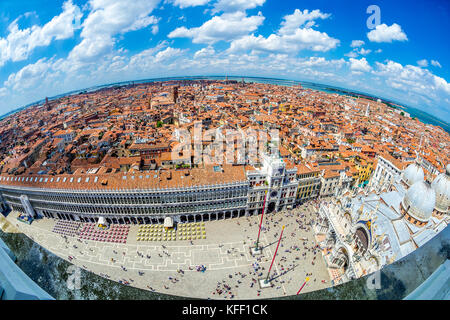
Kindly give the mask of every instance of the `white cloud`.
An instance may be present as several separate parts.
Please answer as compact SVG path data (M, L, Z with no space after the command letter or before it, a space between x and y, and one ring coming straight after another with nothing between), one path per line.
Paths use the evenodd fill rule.
M219 0L215 3L214 7L213 12L227 12L244 11L248 9L253 9L257 7L262 6L265 2L267 0Z
M115 35L144 28L152 24L158 23L158 18L149 15L156 7L160 0L89 0L89 6L91 10L88 16L84 21L82 25L83 28L81 33L82 41L69 53L69 59L76 61L85 61L83 62L93 61L101 55L105 54L111 51L115 42Z
M355 44L355 48L350 52L344 55L349 57L351 58L355 58L359 56L357 55L366 55L373 51L369 49L359 48L358 50L358 46L363 45L361 44Z
M417 64L422 67L427 67L428 65L428 61L426 59L422 59L422 60L417 61Z
M282 36L274 34L271 34L267 39L260 35L256 37L253 35L243 37L232 42L230 48L230 52L252 50L275 52L296 53L302 50L321 51L323 52L328 51L336 47L339 42L339 40L330 37L325 33L310 29L297 29L295 33L291 35Z
M373 67L371 72L354 71L350 69L355 78L350 78L351 80L344 83L343 87L354 88L363 92L367 92L407 104L425 111L442 119L448 119L450 116L450 104L446 103L450 98L450 84L444 79L433 74L429 70L418 66L410 65L404 65L387 59L384 63L376 62ZM361 80L359 87L355 87L355 80Z
M354 48L359 47L365 44L365 42L361 40L352 40L350 47Z
M173 48L169 46L167 41L163 41L156 46L142 51L140 53L136 54L129 58L129 62L127 65L125 62L124 70L120 69L114 70L117 72L121 72L125 70L136 74L144 71L151 70L157 68L165 68L167 63L171 61L176 58L180 57L188 50L177 49L179 48Z
M45 57L32 64L28 64L17 72L9 75L8 79L4 82L4 86L13 90L17 92L22 92L28 89L32 88L33 90L42 85L43 80L48 80L48 71L51 69L52 61L47 60Z
M449 97L450 95L450 84L444 79L433 74L427 69L426 69L411 65L405 65L405 66L391 60L388 60L384 63L376 62L377 69L374 74L383 76L387 79L386 82L392 86L392 83L395 83L396 88L402 88L407 95L414 94L424 99L428 99L439 100L439 97L443 95Z
M436 60L431 60L431 64L434 66L441 68L442 67L440 63Z
M366 55L370 53L371 51L372 50L368 49L361 48L358 52L360 53L358 54L365 55Z
M201 6L206 4L212 0L168 0L168 2L174 4L172 5L180 7L182 9L189 7Z
M154 16L141 16L143 17L137 19L130 27L126 28L122 31L119 33L125 33L131 31L139 30L144 28L152 24L155 25L159 22L159 19Z
M266 38L261 35L257 36L253 35L247 35L233 41L230 46L229 51L232 52L251 50L286 53L297 53L301 50L308 50L325 52L334 48L339 44L339 40L329 36L324 32L317 31L311 28L314 24L314 20L319 18L324 19L330 16L328 14L324 14L317 10L310 12L307 10L301 11L296 9L293 14L285 16L278 33L270 35Z
M296 30L301 27L310 28L315 25L315 20L320 19L326 19L330 17L330 14L323 13L317 9L310 12L305 9L303 12L298 9L295 9L294 13L290 15L283 16L283 22L281 23L281 27L278 33L282 35L285 34L290 34L295 33Z
M349 59L350 63L350 69L353 71L368 72L372 69L365 58L357 59L351 58Z
M348 53L344 54L346 56L351 58L355 58L359 56L358 55L357 51L353 50Z
M408 39L406 35L402 30L400 25L395 23L390 26L383 24L378 25L375 29L367 33L368 39L373 42L386 42L390 43L394 40L401 41L407 41Z
M69 0L63 3L63 12L41 27L36 25L25 29L20 29L18 23L19 17L10 24L8 28L8 35L4 38L0 38L0 66L3 66L6 62L11 61L15 62L27 59L32 51L37 47L48 46L53 40L61 40L71 38L74 34L74 30L78 28L82 14L78 6L74 5L71 0Z
M0 97L6 96L8 93L8 92L7 88L3 87L1 88L0 89Z
M215 56L216 52L213 47L209 46L204 48L203 48L197 51L194 55L194 59L198 59L203 58Z
M241 37L256 30L261 25L265 19L260 12L256 15L252 16L248 16L243 12L236 12L232 13L225 13L219 16L215 16L199 27L188 29L184 27L180 27L172 31L168 36L170 38L178 38L182 37L191 38L193 43L204 43L211 44L220 41L230 41Z
M167 47L167 48L163 50L158 52L155 56L154 62L157 63L167 61L176 57L180 56L183 52L185 50L182 50L178 48Z

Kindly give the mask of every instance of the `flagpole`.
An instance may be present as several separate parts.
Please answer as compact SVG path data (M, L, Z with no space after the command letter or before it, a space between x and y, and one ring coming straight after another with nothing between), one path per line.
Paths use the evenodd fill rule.
M305 281L298 291L297 294L298 295L305 285L309 280L311 278L307 277L306 277Z
M258 246L259 242L260 234L263 218L264 213L265 209L265 205L267 196L267 191L266 189L265 196L263 204L263 208L260 221L259 230L257 239L255 249L258 250Z
M272 267L277 253L277 251L279 247L280 241L281 243L282 236L285 226L283 225L279 240L273 257L272 262L269 269L267 276L265 280L265 284L266 282L267 284L270 273Z

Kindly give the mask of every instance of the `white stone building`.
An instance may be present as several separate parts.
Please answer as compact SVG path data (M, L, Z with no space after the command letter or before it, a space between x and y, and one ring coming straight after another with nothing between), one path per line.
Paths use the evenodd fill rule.
M417 163L413 163L404 170L401 176L397 177L386 192L378 193L371 193L347 194L340 198L321 204L319 211L319 217L315 224L314 229L325 253L324 257L335 283L340 283L369 274L405 256L424 244L450 224L449 211L450 181L450 165L446 169L446 173L438 176L431 184L424 180L424 171Z

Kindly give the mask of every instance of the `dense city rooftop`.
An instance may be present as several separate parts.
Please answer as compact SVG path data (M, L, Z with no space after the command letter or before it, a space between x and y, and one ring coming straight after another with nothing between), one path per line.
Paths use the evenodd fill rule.
M359 183L363 181L362 170L373 170L380 155L401 170L419 155L423 162L427 173L434 176L443 171L449 160L450 135L440 127L421 123L400 109L395 109L381 102L305 89L298 85L292 87L232 81L189 81L185 80L132 85L103 89L93 92L67 96L27 108L0 121L0 178L2 184L20 184L38 187L93 188L132 188L144 186L163 188L178 184L185 185L244 180L245 172L237 167L231 167L219 173L207 169L203 162L194 164L193 156L180 154L177 159L173 159L173 151L178 142L177 133L185 129L193 135L195 126L201 124L204 130L214 128L241 130L279 130L279 153L282 158L297 166L298 174L319 169L322 175L330 177L343 172ZM203 137L203 151L209 144L214 145L214 139ZM135 180L122 178L127 175L136 176ZM182 178L188 167L189 177ZM170 174L172 179L160 178Z

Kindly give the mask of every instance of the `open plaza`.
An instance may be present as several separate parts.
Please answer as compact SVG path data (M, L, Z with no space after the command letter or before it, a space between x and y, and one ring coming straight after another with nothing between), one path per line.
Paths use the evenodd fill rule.
M199 223L200 239L190 240L181 240L179 236L174 240L137 241L142 225L130 225L126 243L81 239L79 234L65 235L55 232L55 225L59 220L47 219L34 220L31 225L17 221L18 212L11 212L6 219L22 232L39 244L53 253L77 266L109 279L138 288L179 296L208 299L249 299L272 298L296 294L307 278L309 278L301 293L321 289L331 285L330 276L324 261L321 250L317 246L310 223L317 217L317 208L310 203L290 210L264 215L259 244L262 249L261 254L252 254L251 249L255 247L261 216L254 216ZM282 226L286 226L269 277L268 272L280 237ZM259 281L268 277L271 286L261 288ZM203 239L202 228L207 236Z

